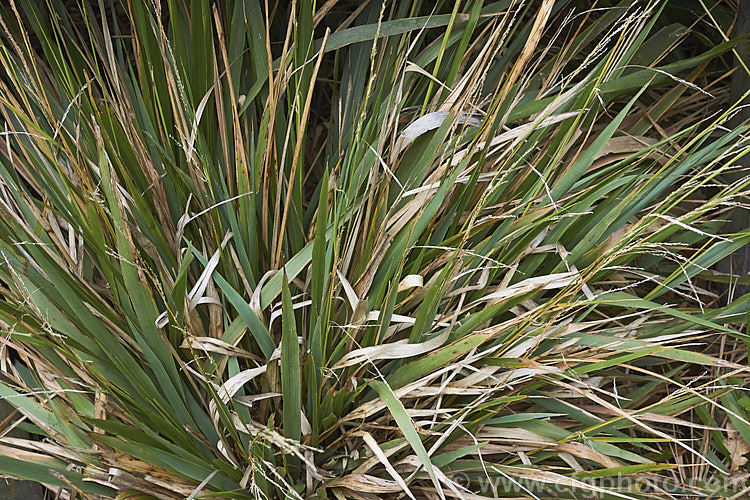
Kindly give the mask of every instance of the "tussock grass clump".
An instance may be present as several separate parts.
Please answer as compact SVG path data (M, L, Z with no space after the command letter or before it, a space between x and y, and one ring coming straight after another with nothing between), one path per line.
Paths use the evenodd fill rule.
M741 498L747 490L750 425L747 386L747 295L726 302L723 283L737 278L711 270L714 264L750 242L750 232L725 233L724 221L743 207L748 181L737 172L747 151L746 127L727 125L738 107L728 99L734 46L731 5L721 3L691 16L667 2L603 3L592 9L573 1L343 2L180 1L69 2L16 0L2 7L0 193L0 327L2 331L0 396L17 408L1 428L22 427L39 437L31 441L0 436L0 473L44 483L64 498L330 498Z

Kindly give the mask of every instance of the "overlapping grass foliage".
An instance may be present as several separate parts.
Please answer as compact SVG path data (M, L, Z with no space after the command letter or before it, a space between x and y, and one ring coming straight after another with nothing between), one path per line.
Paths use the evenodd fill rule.
M2 9L0 187L0 326L3 330L0 395L18 409L0 429L0 472L45 483L67 498L125 497L134 491L157 498L583 498L721 498L744 493L750 428L746 341L747 296L727 304L712 265L750 241L750 232L726 235L721 228L731 209L741 210L748 181L724 182L746 153L745 128L726 125L736 108L728 99L732 55L731 8L711 3L702 18L658 1L587 4L573 1L343 2L181 1L66 2L14 0ZM32 441L4 436L16 425L38 436Z

